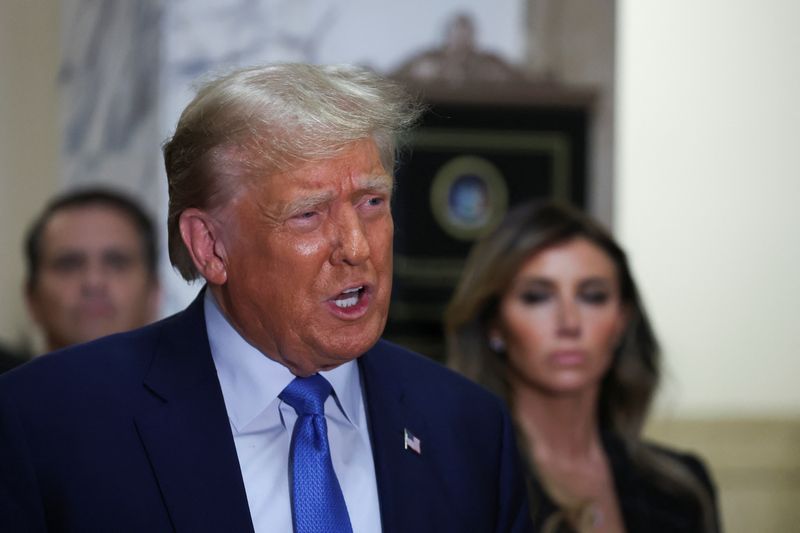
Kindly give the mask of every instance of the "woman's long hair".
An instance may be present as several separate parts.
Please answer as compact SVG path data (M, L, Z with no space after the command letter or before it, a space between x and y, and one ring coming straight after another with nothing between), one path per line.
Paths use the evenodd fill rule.
M709 531L713 531L714 513L710 495L681 463L667 458L642 445L640 435L659 380L659 347L628 265L626 254L602 226L578 210L560 204L535 202L521 205L512 210L498 227L474 246L467 260L460 282L448 307L445 318L448 365L498 394L508 402L510 398L509 367L505 355L496 352L489 346L489 328L498 315L500 301L524 263L541 250L581 237L589 241L605 252L612 260L616 268L622 305L626 312L627 326L613 355L611 366L602 380L598 401L599 427L620 437L632 459L644 470L652 473L657 482L669 490L688 493L700 502Z

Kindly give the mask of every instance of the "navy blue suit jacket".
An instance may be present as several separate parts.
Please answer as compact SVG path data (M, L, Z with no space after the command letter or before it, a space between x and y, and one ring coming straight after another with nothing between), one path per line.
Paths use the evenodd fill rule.
M72 531L77 532L247 532L253 529L231 430L208 343L201 297L185 311L140 330L112 336L45 356L0 377L0 532ZM499 399L434 363L383 340L359 358L373 448L383 532L469 531L486 532L530 531L521 467L517 460L510 421ZM421 440L421 455L404 448L404 428Z

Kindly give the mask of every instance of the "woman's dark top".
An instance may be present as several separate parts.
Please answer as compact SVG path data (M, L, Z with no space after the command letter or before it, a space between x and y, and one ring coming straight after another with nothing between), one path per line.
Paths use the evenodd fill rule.
M676 494L662 487L654 477L643 471L634 463L620 438L612 433L602 433L602 439L613 476L616 493L627 533L704 533L702 506L691 494ZM696 456L678 452L650 444L644 444L651 450L669 457L685 466L708 492L713 509L716 531L720 531L716 505L716 490L706 468ZM541 531L547 519L559 510L534 479L529 483L534 526L534 531ZM565 525L558 529L559 533L572 532L571 528Z

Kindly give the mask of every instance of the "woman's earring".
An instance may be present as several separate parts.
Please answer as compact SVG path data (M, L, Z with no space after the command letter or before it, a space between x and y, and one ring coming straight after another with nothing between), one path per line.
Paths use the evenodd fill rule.
M506 345L502 338L494 336L489 339L489 345L491 349L495 352L500 353L506 351Z

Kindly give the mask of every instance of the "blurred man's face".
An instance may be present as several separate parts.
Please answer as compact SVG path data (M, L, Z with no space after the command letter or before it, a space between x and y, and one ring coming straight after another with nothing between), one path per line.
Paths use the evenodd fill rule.
M226 283L211 287L223 310L244 337L268 356L283 364L299 375L309 375L321 369L331 368L361 355L378 340L386 321L391 289L393 223L390 208L393 179L381 163L373 141L358 141L340 156L327 161L311 163L290 172L268 176L249 186L222 210L222 240L226 264Z
M154 319L158 303L158 285L147 270L142 241L131 220L113 207L89 204L62 209L54 213L45 226L41 241L40 267L37 278L27 294L29 307L34 319L44 332L49 350L92 340L107 335L140 327Z

